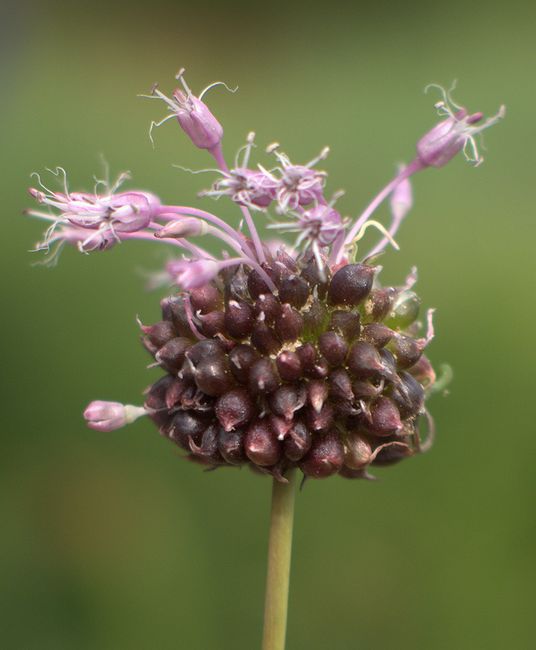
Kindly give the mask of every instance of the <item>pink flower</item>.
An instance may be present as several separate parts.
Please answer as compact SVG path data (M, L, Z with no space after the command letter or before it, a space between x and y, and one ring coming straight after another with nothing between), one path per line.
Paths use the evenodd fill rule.
M55 218L57 222L70 224L82 228L97 229L103 226L113 231L130 233L145 229L156 215L160 206L160 200L154 195L147 192L135 191L116 193L115 191L129 175L125 173L120 175L115 184L105 194L74 192L70 192L67 185L65 170L58 168L53 172L56 176L63 175L64 183L63 191L59 192L49 190L41 181L39 175L35 174L42 189L30 188L29 192L37 201L41 205L56 211Z
M279 171L280 178L276 178L273 174L266 172L277 184L276 195L279 211L283 213L290 210L309 205L315 201L324 202L323 193L326 176L325 172L312 169L318 162L326 158L329 152L329 147L324 148L317 157L311 160L305 165L294 165L284 153L278 151L279 144L275 143L266 149L270 153L274 153L281 165L273 171Z
M207 90L217 84L212 84L197 97L193 94L184 79L184 69L181 69L175 78L182 83L183 89L175 89L172 94L172 98L166 97L157 87L153 87L151 98L156 97L162 99L167 105L172 114L165 117L157 123L153 122L151 126L151 133L153 127L158 127L171 118L175 117L183 130L197 148L213 150L219 146L223 137L223 128L202 99Z
M128 405L123 405L122 403L96 400L91 402L86 408L83 415L89 427L95 430L106 432L113 431L133 422L147 412L145 408Z
M417 146L418 157L422 164L426 166L442 167L454 157L458 152L463 151L465 159L478 166L483 160L479 153L475 139L476 135L501 120L505 115L505 107L501 106L497 114L483 121L483 113L479 112L471 114L464 108L455 104L448 92L432 83L428 88L432 87L439 88L443 96L442 100L436 103L439 114L447 117L435 126L418 141Z
M177 284L186 290L202 287L212 280L218 273L222 265L218 261L206 259L199 259L195 260L182 260L169 262L166 267L168 272L175 280Z

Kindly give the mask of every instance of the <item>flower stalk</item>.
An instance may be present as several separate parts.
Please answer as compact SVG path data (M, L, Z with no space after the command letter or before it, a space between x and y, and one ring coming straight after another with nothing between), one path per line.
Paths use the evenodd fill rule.
M279 482L274 477L272 491L272 503L268 555L268 563L266 587L263 640L262 650L284 650L286 633L291 555L296 485L296 472L292 471L287 475L288 483Z

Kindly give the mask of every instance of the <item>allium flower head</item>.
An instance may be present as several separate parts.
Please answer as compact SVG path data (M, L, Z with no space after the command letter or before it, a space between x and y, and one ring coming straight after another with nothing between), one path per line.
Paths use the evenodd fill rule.
M147 413L162 435L183 450L187 457L210 468L245 465L283 481L288 470L298 466L306 477L323 478L336 474L346 478L370 478L369 466L389 465L430 448L434 426L427 407L427 400L440 384L427 353L435 334L432 308L422 314L420 297L413 291L417 278L415 267L401 285L384 285L377 260L389 243L398 249L394 237L413 204L410 177L430 166L441 167L460 150L469 150L473 160L480 161L473 136L502 117L503 112L480 125L481 114L469 115L446 95L438 107L447 117L417 143L418 156L399 170L356 219L343 218L334 205L340 193L326 199L327 173L314 168L327 154L327 148L306 165L295 165L275 144L267 148L279 163L272 169L264 162L251 166L254 138L251 133L229 169L221 149L222 127L202 101L191 93L180 73L183 90L176 90L171 100L155 89L153 96L164 100L179 123L195 145L210 152L217 165L218 178L204 196L231 199L240 211L245 224L237 229L213 212L184 205L165 205L148 192L118 192L118 183L103 193L73 193L68 191L32 190L31 195L54 212L31 211L51 224L41 248L75 243L82 252L98 251L131 239L168 244L180 253L166 264L165 277L179 287L161 302L161 320L151 325L140 324L142 344L164 374L146 390L143 407L126 406L117 402L92 402L83 414L91 428L110 432ZM262 222L280 233L293 233L292 246L276 241L263 242L256 228ZM371 217L386 198L390 198L391 222L387 228ZM223 249L220 259L197 243L197 238L211 236ZM383 235L373 247L361 252L362 242L373 228Z

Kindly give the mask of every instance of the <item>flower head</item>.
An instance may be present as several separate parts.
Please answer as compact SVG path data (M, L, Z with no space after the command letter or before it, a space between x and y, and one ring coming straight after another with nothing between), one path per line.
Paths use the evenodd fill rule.
M471 115L454 104L446 92L437 107L446 118L417 143L418 157L401 169L352 223L334 207L339 192L329 202L324 195L326 173L314 168L327 154L327 148L306 165L296 165L274 144L267 149L277 157L277 167L249 166L255 135L250 134L230 170L221 151L222 127L203 102L190 91L180 72L182 88L168 98L155 88L153 96L164 100L172 113L161 122L175 117L195 146L208 150L216 162L220 177L204 195L229 198L239 207L243 220L237 229L219 215L187 205L165 205L147 192L118 192L119 183L93 194L69 192L62 169L55 172L65 180L62 192L52 192L42 185L30 193L52 212L30 211L50 224L40 249L75 244L84 252L104 250L119 242L135 239L167 244L181 253L167 263L164 276L177 284L180 290L161 302L161 320L151 325L141 325L142 343L163 375L146 390L144 407L126 406L117 402L92 401L83 415L91 428L110 432L147 413L164 437L180 447L190 459L209 467L246 465L283 482L289 470L298 466L306 477L321 479L337 474L345 478L369 478L369 466L388 465L427 450L432 442L433 422L425 404L437 385L443 385L426 354L435 335L432 309L419 319L421 301L413 289L417 276L415 267L401 286L384 286L379 279L381 268L370 261L390 242L398 249L393 237L412 206L410 176L430 166L441 167L461 149L475 162L481 161L473 136L502 117L504 111L483 123L481 113ZM286 218L269 226L296 235L291 249L278 240L263 242L249 211L273 221L268 211L272 206ZM383 239L358 261L357 245L372 226L382 233ZM390 199L392 220L388 229L371 217L385 199ZM203 235L213 237L224 250L219 259L197 242Z

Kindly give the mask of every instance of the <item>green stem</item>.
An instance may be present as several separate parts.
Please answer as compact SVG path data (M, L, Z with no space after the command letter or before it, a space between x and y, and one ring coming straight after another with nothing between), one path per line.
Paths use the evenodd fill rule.
M288 473L288 483L282 483L273 478L271 519L269 541L263 641L262 650L284 650L285 644L291 553L294 508L294 500L296 488L295 469Z

